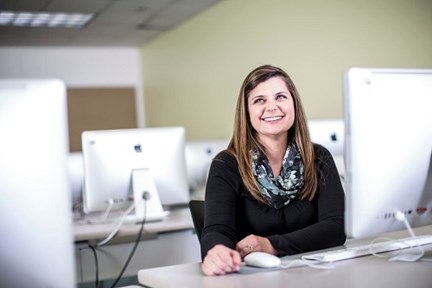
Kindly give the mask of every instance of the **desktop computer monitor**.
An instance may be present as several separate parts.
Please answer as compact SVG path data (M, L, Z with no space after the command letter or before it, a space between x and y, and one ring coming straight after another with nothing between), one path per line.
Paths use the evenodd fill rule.
M432 224L432 70L352 68L344 74L344 103L345 137L344 153L346 172L346 208L345 220L347 236L361 238L385 232L405 229L404 222L395 219L396 210L402 212L412 227Z
M345 170L343 158L344 134L344 119L316 119L314 120L308 120L308 126L311 139L313 143L316 143L321 145L328 149L332 155L339 173L340 178L343 186L344 184L345 178L344 174Z
M188 179L190 192L196 196L200 198L204 198L204 191L210 166L213 159L220 151L225 150L228 146L230 140L196 140L194 141L190 141L186 143L185 150L186 162Z
M1 229L0 252L0 279L2 287L76 287L73 235L73 220L70 195L67 176L66 159L68 151L68 135L65 85L62 81L54 79L0 79L0 225Z
M84 170L83 205L85 213L103 212L108 209L119 210L125 210L133 204L133 200L138 197L134 193L134 181L141 180L148 183L154 183L151 197L148 202L147 209L155 209L159 206L168 209L173 206L180 205L186 205L190 199L185 158L185 129L181 127L157 127L153 128L120 129L110 130L86 131L82 133L82 139ZM156 214L160 214L161 210L157 208ZM147 216L145 220L152 220Z
M314 119L307 122L310 135L312 142L319 144L323 146L329 150L333 157L343 156L344 136L344 119Z

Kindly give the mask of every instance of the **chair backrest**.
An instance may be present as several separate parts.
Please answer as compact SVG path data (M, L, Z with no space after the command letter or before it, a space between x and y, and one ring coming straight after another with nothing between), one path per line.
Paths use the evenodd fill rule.
M189 207L193 222L195 230L196 233L199 240L201 239L201 236L204 225L204 201L200 200L191 200L189 203Z

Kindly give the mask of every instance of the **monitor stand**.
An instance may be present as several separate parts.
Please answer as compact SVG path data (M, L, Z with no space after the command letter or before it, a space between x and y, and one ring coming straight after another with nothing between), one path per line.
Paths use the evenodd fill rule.
M135 209L135 215L138 222L146 221L144 222L156 221L160 221L167 215L162 206L155 182L152 176L150 169L146 168L141 168L132 170L132 186L134 199Z

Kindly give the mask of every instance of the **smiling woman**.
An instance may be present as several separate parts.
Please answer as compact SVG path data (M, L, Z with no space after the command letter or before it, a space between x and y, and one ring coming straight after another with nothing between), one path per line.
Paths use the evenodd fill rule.
M295 115L293 99L283 79L279 77L273 77L262 83L250 92L248 99L248 107L251 123L254 129L257 131L261 141L271 141L276 137L281 137L281 140L286 142L287 140L288 129L293 125ZM280 163L272 163L280 168ZM274 171L276 175L280 171Z
M333 157L327 149L311 142L306 119L300 96L294 84L286 72L277 67L265 65L257 68L247 75L240 90L237 103L233 135L227 149L218 154L213 161L209 173L205 197L205 221L201 240L202 270L205 275L219 275L237 271L244 257L253 252L261 252L281 256L326 248L343 244L346 238L344 232L344 193Z

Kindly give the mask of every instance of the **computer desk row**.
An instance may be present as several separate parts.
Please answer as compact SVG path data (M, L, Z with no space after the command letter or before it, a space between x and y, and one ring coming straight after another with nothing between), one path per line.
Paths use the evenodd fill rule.
M408 262L389 262L388 259L371 255L342 261L334 262L332 269L319 269L307 266L284 269L273 269L254 268L243 266L238 273L221 276L204 276L200 269L200 262L147 269L143 269L138 272L138 280L142 286L156 288L160 287L167 288L173 287L180 288L211 288L222 287L226 288L255 287L309 287L332 288L363 287L372 288L377 287L382 288L386 287L393 288L432 288L432 262L428 261ZM393 238L405 238L409 236L405 230L378 235ZM417 235L432 234L432 225L414 229ZM348 244L367 244L377 237L373 237L369 239L349 239ZM432 245L423 246L426 258L432 259ZM282 257L282 260L292 259L292 256ZM298 259L300 255L293 257Z
M189 209L182 207L171 210L163 220L145 223L145 234L149 235L182 230L193 230L193 224ZM117 222L106 224L91 224L87 223L88 218L85 216L74 220L74 233L75 241L100 240L108 236L116 226ZM115 238L135 237L140 229L140 225L134 224L123 224Z
M135 277L140 269L199 261L200 257L198 237L193 233L193 222L188 208L179 208L173 210L161 221L144 223L144 231L141 240L127 269L124 274L125 278L131 276ZM95 282L96 272L95 257L88 244L94 245L108 236L114 229L117 223L105 224L87 224L85 218L76 220L74 225L75 239L75 252L77 283ZM99 280L105 280L115 279L118 275L132 250L141 225L133 224L124 224L113 239L106 245L97 248L99 267Z

